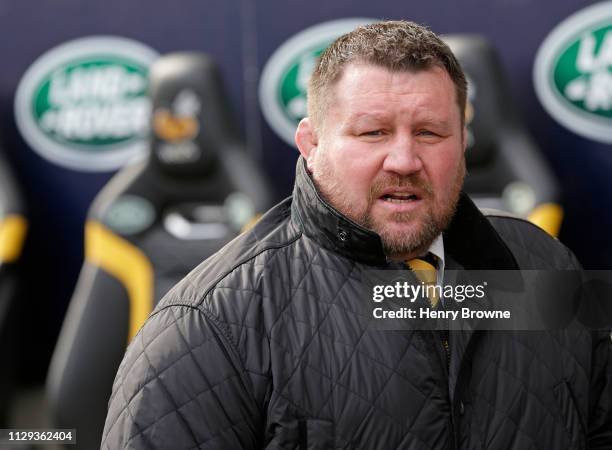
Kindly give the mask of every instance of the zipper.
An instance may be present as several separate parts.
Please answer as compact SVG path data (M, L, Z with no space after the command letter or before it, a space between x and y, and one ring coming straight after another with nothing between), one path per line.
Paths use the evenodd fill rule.
M450 355L449 328L448 330L449 323L447 318L446 322L447 328L440 331L440 335L445 356L446 356L446 362L445 367L446 371L447 387L448 383L450 368ZM454 421L454 411L453 404L450 400L450 393L449 391L448 396L450 407L449 421L450 437L450 449L453 450L457 448L456 437L456 433Z
M449 331L450 323L448 317L444 321L445 326L441 331L440 329L440 334L444 351L446 367L447 378L448 380L450 369L450 356L451 358L450 352Z
M446 358L444 358L446 363L445 367L446 371L446 377L448 380L450 369L450 332L449 334L450 326L450 319L445 319L446 326L439 331L440 340L442 343L442 352Z
M445 371L447 386L448 388L448 383L450 367L450 344L449 340L450 336L448 327L449 323L448 319L445 321L447 326L443 329L436 333L435 333L439 338L435 340L441 345L441 352L445 357L443 361L441 361ZM450 431L449 435L450 443L449 449L452 450L456 449L456 432L454 422L454 416L453 405L450 401L450 393L447 393L450 407L449 422L448 426Z
M450 368L450 355L449 334L449 330L445 329L441 331L441 335L442 343L445 353L446 357L446 361L447 373Z
M438 350L444 357L441 362L446 376L446 382L447 390L448 392L448 383L450 367L450 347L449 340L450 336L449 334L450 324L448 319L445 320L446 326L441 330L437 331L433 331L434 342L438 348ZM449 420L450 440L450 450L455 450L457 447L455 432L456 433L454 422L454 416L453 405L450 401L450 393L447 392L450 408ZM406 263L405 265L418 281L418 278L412 269ZM441 350L439 345L437 344L441 344Z

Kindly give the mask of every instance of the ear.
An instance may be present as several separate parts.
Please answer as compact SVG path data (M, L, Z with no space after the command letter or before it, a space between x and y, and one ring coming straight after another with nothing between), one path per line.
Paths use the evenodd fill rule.
M312 123L309 118L303 118L298 125L295 135L295 142L302 156L303 156L307 163L308 170L312 172L313 168L314 158L317 150L318 142L318 135Z

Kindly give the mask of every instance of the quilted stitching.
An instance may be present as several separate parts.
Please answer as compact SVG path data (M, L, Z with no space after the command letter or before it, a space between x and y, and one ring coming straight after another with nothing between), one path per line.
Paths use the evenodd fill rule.
M252 236L233 241L228 251L244 256L228 270L222 263L225 256L222 252L206 262L169 293L130 345L114 384L102 448L197 448L216 449L295 448L300 440L300 419L322 419L334 422L334 449L428 449L449 446L451 409L445 379L431 353L426 332L374 331L355 303L363 266L316 245L309 237L296 235L292 227L278 227L278 220L271 216L272 230L267 234L262 223L254 229L258 242L256 251L247 248ZM609 375L600 385L600 392L612 395L610 361L590 361L591 334L505 333L475 336L474 350L468 357L471 375L458 380L457 395L466 402L465 416L455 416L461 448L566 448L569 444L564 422L547 388L566 378L575 390L578 411L595 411L603 424L610 405L597 406L585 390L594 371ZM556 241L524 237L531 235L518 220L496 218L492 221L523 267L548 267L551 253L566 251ZM551 258L566 268L572 265L567 257Z

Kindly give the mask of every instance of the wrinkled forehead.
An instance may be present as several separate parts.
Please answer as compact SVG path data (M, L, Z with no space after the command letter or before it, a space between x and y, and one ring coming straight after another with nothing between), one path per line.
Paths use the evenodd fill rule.
M344 115L378 115L391 114L395 108L405 108L420 109L431 114L437 111L441 113L446 112L454 114L461 111L457 107L449 109L449 105L458 105L456 89L447 71L438 65L433 65L427 68L416 70L392 70L379 65L367 64L360 62L347 65L326 96L329 108Z

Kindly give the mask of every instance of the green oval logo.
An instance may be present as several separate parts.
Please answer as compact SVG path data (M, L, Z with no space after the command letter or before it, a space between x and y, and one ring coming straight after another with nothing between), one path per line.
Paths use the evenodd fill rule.
M259 99L263 114L270 127L286 142L290 145L295 146L294 139L295 130L300 120L307 115L307 84L319 56L336 38L354 29L360 25L374 22L377 20L362 18L349 18L322 23L308 28L293 36L278 48L268 60L262 72L259 88Z
M145 138L149 130L150 102L146 95L148 68L151 62L157 57L157 53L137 42L117 37L91 37L68 42L51 50L39 58L28 70L19 84L15 101L15 112L18 127L27 143L42 156L60 165L78 170L101 171L117 169L130 159L145 152Z
M537 54L534 69L534 83L538 97L550 115L567 128L583 136L606 143L612 143L612 1L607 1L584 9L571 16L556 27L544 41Z
M114 231L122 235L131 235L139 233L147 229L154 223L156 216L155 208L149 200L139 196L126 194L119 197L109 206L102 220L104 224Z
M288 117L296 127L300 120L307 115L307 89L308 81L316 63L317 59L326 47L326 45L322 45L306 51L297 59L290 64L286 72L280 81L280 105Z
M553 76L555 88L562 97L581 110L606 118L612 118L612 23L586 33L570 45L558 58L554 66Z

